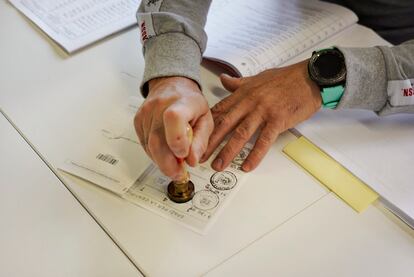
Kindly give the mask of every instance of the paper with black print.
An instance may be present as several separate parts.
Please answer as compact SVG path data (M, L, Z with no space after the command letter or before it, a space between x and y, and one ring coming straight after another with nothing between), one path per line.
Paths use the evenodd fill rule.
M126 199L138 205L170 220L177 222L198 233L205 234L240 187L245 174L241 169L241 164L247 156L251 149L251 145L247 144L233 161L228 168L221 172L214 171L210 166L212 160L218 152L221 147L218 148L209 161L194 168L188 167L191 180L194 184L195 188L195 193L193 199L186 203L177 204L167 198L167 187L171 180L163 175L155 165L150 166L146 171L128 191L122 196Z
M94 130L90 132L91 138L80 143L77 151L68 154L66 161L60 165L59 169L88 181L114 193L135 204L202 234L206 233L221 212L235 194L241 185L245 174L241 169L241 165L250 152L252 145L248 143L223 172L215 172L210 165L212 160L224 144L217 148L215 152L208 161L193 168L187 167L192 181L195 186L195 194L192 200L183 204L178 204L169 200L166 192L170 179L163 175L148 157L139 142L132 123L135 112L142 102L142 98L131 98L127 108L120 113L112 113Z

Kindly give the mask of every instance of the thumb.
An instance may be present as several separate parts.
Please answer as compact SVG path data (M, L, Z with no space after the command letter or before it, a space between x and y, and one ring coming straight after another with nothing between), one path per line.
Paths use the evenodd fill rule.
M221 74L220 77L220 79L225 89L231 92L233 92L236 90L241 86L242 78L232 77L230 75L226 74Z

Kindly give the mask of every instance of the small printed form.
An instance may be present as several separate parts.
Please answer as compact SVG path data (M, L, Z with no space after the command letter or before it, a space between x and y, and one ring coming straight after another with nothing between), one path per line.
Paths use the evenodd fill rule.
M202 234L206 233L225 206L235 194L239 188L245 174L240 167L252 148L250 144L243 148L227 169L221 172L214 171L210 166L212 159L194 168L188 167L190 178L195 187L195 193L193 199L186 203L176 204L167 197L167 187L171 180L163 175L155 165L151 165L137 181L123 196L127 200L154 212L162 216L180 223L193 230ZM218 149L212 156L213 158L218 153Z

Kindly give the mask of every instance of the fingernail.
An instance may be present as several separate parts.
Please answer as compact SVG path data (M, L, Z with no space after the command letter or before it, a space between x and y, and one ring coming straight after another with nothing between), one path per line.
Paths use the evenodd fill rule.
M212 165L213 168L219 171L222 170L223 160L221 158L217 158L216 161L215 159Z
M204 163L206 160L206 156L204 155L202 155L200 161L200 163Z
M244 162L246 163L243 163L242 168L243 171L247 172L251 170L251 167L249 163L248 162Z

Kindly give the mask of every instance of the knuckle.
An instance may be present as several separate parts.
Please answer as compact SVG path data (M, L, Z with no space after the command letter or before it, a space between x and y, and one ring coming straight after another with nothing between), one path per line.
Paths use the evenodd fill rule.
M170 107L165 110L163 114L164 120L172 120L180 118L181 114L180 112L175 109Z
M287 129L286 126L287 126L286 123L285 116L284 116L280 114L274 117L277 118L273 123L272 122L271 129L275 131L281 132Z
M161 96L154 97L146 100L147 101L143 104L146 106L146 110L147 112L152 109L166 106L170 101L169 97L163 96L159 95Z
M146 100L140 107L137 112L136 115L138 118L143 118L149 114L152 109L152 101L154 100Z
M259 137L260 143L267 146L273 143L273 138L269 135L271 134L263 134L263 135Z
M237 150L235 145L231 143L228 143L223 149L220 155L223 160L231 159L231 158L237 154Z
M235 140L240 141L247 141L250 137L250 133L248 127L244 125L242 125L235 129L233 136Z
M162 106L165 101L164 98L160 97L156 97L151 99L150 100L148 104L149 104L148 106L152 108L158 107Z
M257 148L250 154L252 154L251 156L255 159L260 159L266 154L267 150L271 144L272 143L268 140L266 140L260 139L260 143L261 143L259 147L255 147Z
M250 102L256 102L258 99L257 93L255 89L253 89L248 93L246 94L244 100Z
M231 103L231 97L227 97L222 100L214 105L211 109L211 112L214 114L216 114L224 112L228 109L228 107Z
M143 104L142 104L141 108L142 112L146 112L152 108L155 104L156 103L158 98L156 97L152 97L154 98L147 98Z
M229 125L230 124L230 120L228 116L227 115L223 115L218 117L217 117L214 122L217 127Z
M220 102L218 103L211 108L211 112L215 114L220 113L223 111L223 104L224 103Z

